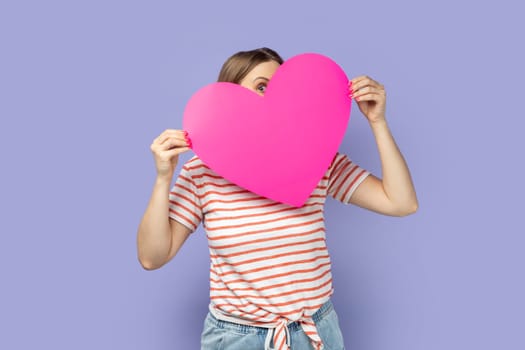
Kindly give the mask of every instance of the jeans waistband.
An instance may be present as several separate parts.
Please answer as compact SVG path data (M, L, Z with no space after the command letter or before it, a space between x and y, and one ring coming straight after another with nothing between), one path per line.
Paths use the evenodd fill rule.
M260 334L264 335L268 332L268 328L239 324L227 321L217 319L214 315L208 312L207 321L211 323L215 327L227 329L238 333L247 334ZM330 299L322 305L312 316L313 321L317 323L324 318L325 315L329 313L333 309L333 305ZM292 332L297 331L301 329L301 325L297 320L287 325L288 329Z

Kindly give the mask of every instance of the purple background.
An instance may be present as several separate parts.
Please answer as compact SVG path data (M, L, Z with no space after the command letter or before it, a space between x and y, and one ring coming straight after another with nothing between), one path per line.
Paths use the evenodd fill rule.
M223 60L236 51L269 45L287 58L303 52L320 52L335 59L351 77L366 74L383 83L387 90L387 120L410 167L421 207L416 215L393 219L330 200L326 209L329 248L332 256L335 290L333 298L348 349L368 350L525 349L525 308L523 204L524 195L522 155L523 101L524 86L523 9L518 1L353 1L275 1L253 2L237 1L3 1L0 5L1 225L0 349L197 349L208 302L208 250L202 227L190 238L175 259L158 271L142 270L136 258L136 231L151 191L155 174L149 144L164 128L179 128L185 103L197 89L215 80ZM373 135L354 103L352 116L341 151L380 177L381 169Z

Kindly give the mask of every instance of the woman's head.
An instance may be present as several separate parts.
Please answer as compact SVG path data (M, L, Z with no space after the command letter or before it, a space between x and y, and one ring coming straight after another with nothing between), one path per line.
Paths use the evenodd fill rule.
M263 96L267 84L277 69L283 62L283 60L278 53L268 48L263 47L258 49L247 51L241 51L231 56L223 65L219 74L218 82L229 82L239 84Z

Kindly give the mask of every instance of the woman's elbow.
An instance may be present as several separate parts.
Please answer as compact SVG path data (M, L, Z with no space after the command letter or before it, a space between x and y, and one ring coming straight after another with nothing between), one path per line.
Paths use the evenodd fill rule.
M396 216L402 217L410 215L416 213L416 210L417 212L419 206L417 201L415 201L407 205L405 205L401 207L399 207L396 214L398 214Z
M139 262L143 269L150 271L158 269L163 266L163 264L159 264L154 262L151 260L138 257Z

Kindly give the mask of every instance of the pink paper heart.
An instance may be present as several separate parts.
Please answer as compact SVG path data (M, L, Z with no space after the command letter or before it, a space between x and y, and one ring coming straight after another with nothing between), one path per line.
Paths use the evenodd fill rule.
M183 118L183 127L189 134L194 152L214 171L226 179L245 189L270 199L298 207L303 205L327 170L341 143L350 117L351 100L348 96L348 78L342 69L331 59L323 55L309 53L295 56L285 61L274 74L265 91L265 95L261 96L246 88L232 83L214 83L206 86L195 93L186 106Z

